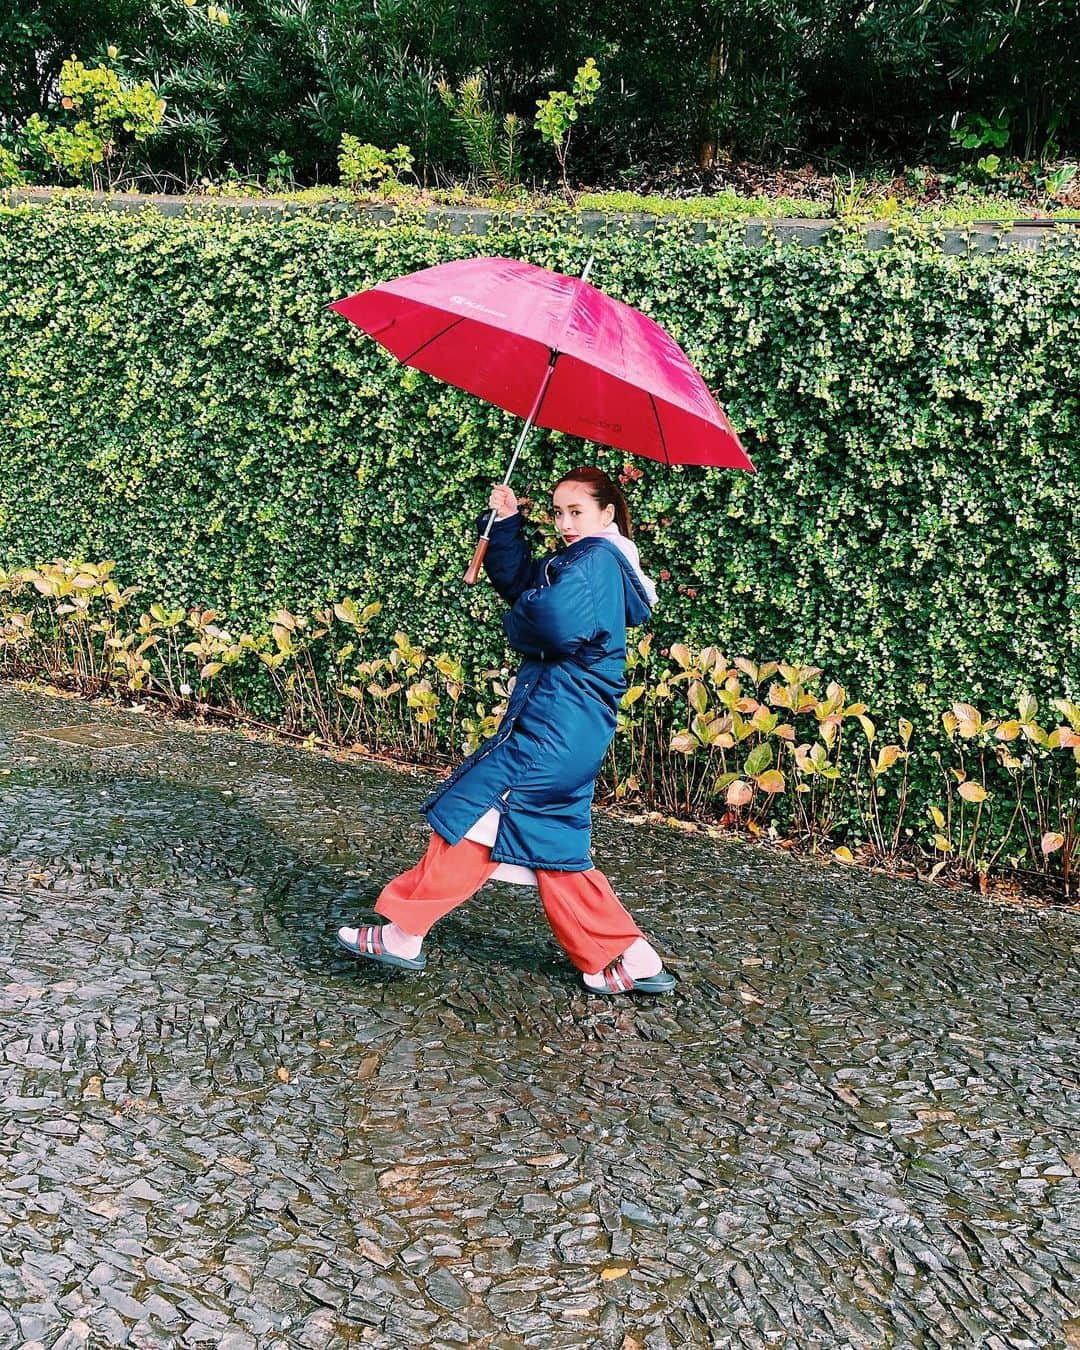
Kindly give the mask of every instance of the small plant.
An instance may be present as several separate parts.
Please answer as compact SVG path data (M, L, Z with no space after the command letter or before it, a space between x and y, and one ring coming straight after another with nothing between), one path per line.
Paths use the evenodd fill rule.
M377 189L387 192L401 186L400 175L412 171L414 161L409 146L400 143L391 150L385 150L371 143L362 143L359 138L349 133L344 133L340 142L338 162L342 185L356 195L373 192Z
M1077 165L1073 163L1064 163L1052 171L1048 171L1040 179L1047 205L1059 202L1064 191L1077 175Z
M518 148L519 121L515 114L505 114L500 124L497 114L485 101L482 74L476 73L461 82L455 92L444 79L437 83L438 93L460 135L471 166L481 185L501 196L509 196L518 182L520 171Z
M45 140L50 130L49 124L39 113L33 113L12 139L11 152L21 171L25 169L34 178L48 173L55 167L54 162L45 145Z
M950 138L952 145L965 150L979 150L984 148L1001 149L1008 143L1009 137L1008 117L1005 113L1000 114L992 121L977 113L970 113L952 129Z
M228 162L216 178L205 174L199 180L199 191L208 196L226 196L257 195L260 191L260 184L250 176L241 173L233 162Z
M155 134L163 121L165 104L147 80L135 85L124 82L116 71L102 64L90 69L73 55L62 66L59 84L62 110L76 114L74 124L53 126L36 116L28 120L28 139L38 144L61 172L81 183L89 178L94 188L116 185L123 161L121 152L125 141L142 142ZM109 47L110 60L116 55L116 48Z
M953 146L964 151L981 151L972 167L974 171L974 184L979 185L991 181L1015 178L1022 167L1014 160L1004 160L996 151L1003 149L1008 143L1010 135L1007 115L1002 113L991 121L979 113L970 113L952 129L950 138ZM963 186L961 176L957 186Z
M572 201L572 195L567 178L566 165L573 125L578 121L581 110L594 102L601 85L601 77L594 58L590 57L576 72L571 92L557 90L549 92L546 98L537 100L538 108L535 123L543 140L552 145L559 165L564 192Z
M856 177L850 170L846 181L837 175L832 175L830 214L837 219L845 219L871 215L880 218L886 218L895 215L898 208L896 197L892 195L886 196L883 191L866 179Z
M266 180L267 188L271 191L287 191L295 186L294 160L286 151L281 150L276 154L270 157Z

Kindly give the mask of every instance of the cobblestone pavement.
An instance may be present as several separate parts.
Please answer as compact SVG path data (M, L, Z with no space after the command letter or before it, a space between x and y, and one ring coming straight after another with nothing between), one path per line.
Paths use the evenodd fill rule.
M0 1346L408 1347L944 1346L1014 1347L1078 1344L1080 1311L1077 968L1080 928L1075 915L1015 911L864 873L605 818L597 819L596 857L682 979L671 999L614 1004L586 995L550 939L533 891L494 884L438 928L427 973L416 979L357 965L331 945L335 926L364 912L385 879L415 860L427 837L416 807L432 775L328 758L0 686ZM75 741L41 734L75 727Z

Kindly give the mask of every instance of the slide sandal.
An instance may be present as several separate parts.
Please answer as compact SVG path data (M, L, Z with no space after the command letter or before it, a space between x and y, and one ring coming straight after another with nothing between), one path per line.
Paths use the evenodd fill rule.
M604 969L605 988L596 989L589 985L584 986L589 992L607 996L616 996L634 992L653 994L660 994L672 992L676 985L675 977L663 970L652 976L635 979L626 972L623 962L620 958Z
M426 956L422 953L416 958L408 958L400 957L386 951L381 938L381 925L363 925L358 928L343 927L338 930L336 936L337 943L352 955L372 960L396 968L413 971L423 970L426 966Z

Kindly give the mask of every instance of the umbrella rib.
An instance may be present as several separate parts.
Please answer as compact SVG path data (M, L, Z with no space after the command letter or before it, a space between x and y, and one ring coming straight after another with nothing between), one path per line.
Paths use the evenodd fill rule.
M658 432L660 437L661 445L664 454L666 467L670 467L671 463L662 426L654 396L650 393L649 398L656 422Z
M464 321L466 316L462 316L457 318L443 329L424 341L423 343L407 356L400 358L404 364L408 364L426 348Z

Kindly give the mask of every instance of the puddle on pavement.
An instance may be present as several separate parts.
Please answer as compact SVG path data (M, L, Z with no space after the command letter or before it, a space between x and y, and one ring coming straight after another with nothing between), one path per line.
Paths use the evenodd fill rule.
M136 729L99 723L53 728L33 728L22 731L20 735L60 742L81 748L106 749L127 746L146 746L156 743L159 738L151 734Z

